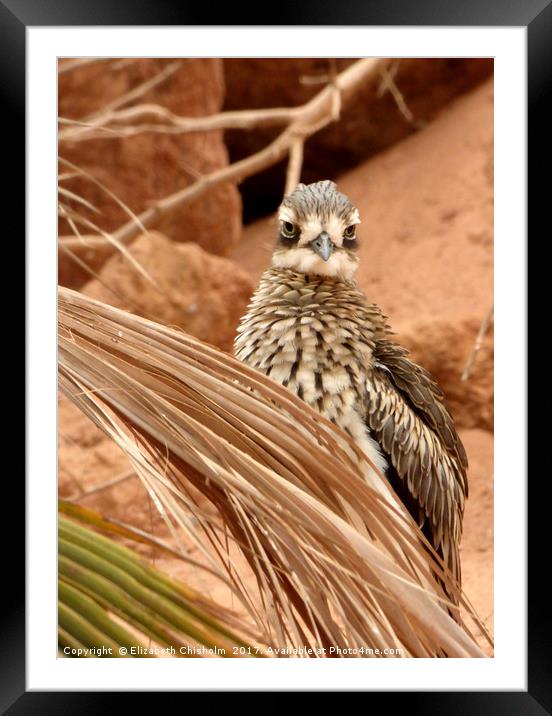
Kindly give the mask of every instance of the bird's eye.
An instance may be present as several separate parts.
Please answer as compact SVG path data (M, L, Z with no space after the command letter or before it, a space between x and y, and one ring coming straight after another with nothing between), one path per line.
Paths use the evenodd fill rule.
M282 224L281 229L284 236L291 238L295 236L297 232L297 227L293 223L285 220Z
M354 238L355 234L355 225L349 225L344 231L344 237L348 239L350 239Z

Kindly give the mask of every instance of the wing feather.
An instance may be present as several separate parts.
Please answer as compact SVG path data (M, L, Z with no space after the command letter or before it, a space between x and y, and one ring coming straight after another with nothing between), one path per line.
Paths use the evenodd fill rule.
M379 339L375 349L375 364L368 386L367 423L374 437L380 442L398 476L414 501L413 515L424 528L428 537L455 577L460 582L459 544L461 536L465 500L468 493L467 474L467 455L443 400L443 394L431 374L409 359L407 350L385 339Z

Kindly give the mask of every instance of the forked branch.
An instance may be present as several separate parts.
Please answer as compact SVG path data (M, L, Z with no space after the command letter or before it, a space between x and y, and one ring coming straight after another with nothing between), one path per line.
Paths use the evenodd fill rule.
M131 219L111 234L114 240L123 243L131 242L142 230L156 225L162 216L182 205L195 199L213 187L225 182L239 182L275 164L288 155L292 158L285 190L290 191L301 169L302 146L308 138L338 118L340 108L370 77L379 77L380 59L366 58L355 62L333 78L331 83L327 85L309 101L300 107L288 110L276 109L258 111L256 118L251 119L251 113L223 113L212 118L200 118L204 122L211 121L212 129L217 122L220 128L231 117L231 122L270 121L287 122L286 128L266 147L252 155L204 176L189 186L155 202L135 219ZM60 242L76 251L83 248L82 242L75 238L61 237ZM98 239L98 244L106 245L110 241Z

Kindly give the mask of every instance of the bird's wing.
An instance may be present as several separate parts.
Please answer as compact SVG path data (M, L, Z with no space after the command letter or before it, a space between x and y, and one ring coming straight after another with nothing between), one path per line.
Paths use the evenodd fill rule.
M367 421L370 429L386 453L410 499L413 515L424 527L424 531L455 577L460 582L460 566L458 549L461 536L464 505L468 492L466 471L467 457L450 415L443 402L443 395L431 374L408 358L408 351L388 340L380 339L375 348L375 366L368 385Z

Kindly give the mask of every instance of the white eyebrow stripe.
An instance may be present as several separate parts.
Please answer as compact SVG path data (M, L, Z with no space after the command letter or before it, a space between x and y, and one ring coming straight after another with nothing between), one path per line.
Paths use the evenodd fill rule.
M286 207L281 207L279 212L278 217L280 221L288 221L292 223L296 223L296 218L294 212Z
M351 215L349 225L353 225L359 224L361 223L360 216L357 208L356 210L356 207Z

